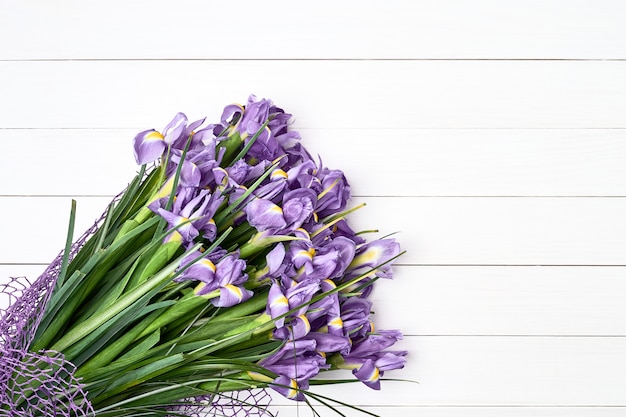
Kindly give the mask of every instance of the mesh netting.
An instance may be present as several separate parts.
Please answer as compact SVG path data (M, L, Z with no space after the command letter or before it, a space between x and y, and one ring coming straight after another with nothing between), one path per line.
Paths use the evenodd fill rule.
M45 416L76 417L96 415L80 382L74 376L75 366L64 359L60 353L51 351L34 353L28 351L33 336L40 322L57 280L61 268L63 253L60 253L35 282L31 283L25 277L11 278L9 282L0 286L0 297L7 308L0 311L0 416L23 417ZM188 405L177 407L172 411L192 417L266 417L275 416L266 410L272 398L265 390L231 392L208 399L195 399L199 405ZM69 257L70 261L97 230L99 225L104 218L104 213L71 247Z
M75 367L60 354L55 352L44 352L32 353L28 351L33 336L40 322L57 280L61 268L63 254L61 252L32 285L26 278L13 278L6 284L0 286L0 293L9 300L9 305L4 311L0 310L0 416L82 416L93 415L93 410L80 383L73 376ZM102 217L78 239L70 248L69 260L73 258L91 235L96 231Z
M277 413L272 413L267 409L271 402L271 396L265 389L258 389L233 392L210 397L193 398L192 401L199 405L186 405L177 407L172 411L193 417L272 417L277 415Z

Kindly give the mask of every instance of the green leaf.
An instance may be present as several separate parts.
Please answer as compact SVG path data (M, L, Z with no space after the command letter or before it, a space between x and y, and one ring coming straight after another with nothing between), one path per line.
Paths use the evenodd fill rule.
M68 266L69 257L73 240L73 236L75 223L76 209L76 200L71 199L71 208L68 229L64 251L60 270L55 287L58 288L62 286L64 281Z
M134 356L142 354L146 352L155 346L160 340L160 329L158 329L151 334L134 347L127 352L118 359L122 360L127 359Z
M191 250L182 255L163 269L153 277L127 293L121 296L117 301L104 311L99 312L73 328L66 333L60 340L53 345L52 350L62 351L85 337L90 333L129 306L151 290L164 284L171 279L170 275L179 267L181 261L190 253L192 253L200 247L200 244L194 246Z

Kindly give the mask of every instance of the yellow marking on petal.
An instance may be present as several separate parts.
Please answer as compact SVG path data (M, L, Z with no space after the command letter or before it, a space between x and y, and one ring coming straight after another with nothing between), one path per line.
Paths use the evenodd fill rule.
M311 251L304 250L302 250L296 253L296 257L302 256L309 259L310 260L312 260L313 255L309 252Z
M366 264L371 263L375 263L382 254L382 249L378 247L374 246L369 248L364 252L354 258L351 264L353 266Z
M319 222L319 218L318 214L314 211L313 213L313 217L315 222Z
M308 240L310 240L310 236L309 232L302 228L298 228L294 231L296 231L303 234L306 238Z
M309 248L308 252L311 256L312 258L316 253L316 251L314 247L310 247L312 248Z
M153 141L164 140L164 137L160 132L154 131L149 133L143 138L147 141Z
M282 208L276 205L275 205L270 208L270 211L275 211L273 212L281 213L282 215L283 211Z
M375 328L374 323L370 321L370 331L371 333L375 333Z
M306 332L309 333L311 329L311 326L309 321L305 314L298 316L304 323L305 324Z
M283 178L287 178L288 176L288 174L283 170L279 168L277 168L272 172L271 177L272 179L281 177Z
M323 282L324 282L331 286L333 289L336 288L336 284L330 279L324 279Z
M236 297L241 300L243 298L243 294L240 288L232 284L227 284L227 285L223 287L228 290L232 293L235 294Z
M211 218L208 223L215 225L215 220L212 218Z
M376 366L368 379L366 379L370 382L375 382L379 379L380 375L380 372L378 368Z
M297 397L298 393L297 388L298 390L298 387L297 382L293 379L291 379L290 384L290 388L292 388L288 391L287 398L292 399Z
M341 318L339 317L332 319L328 324L328 325L337 329L339 329L343 328L343 322Z
M212 270L212 272L216 272L216 267L213 262L208 259L204 258L200 260L200 263L205 266Z
M318 354L324 358L328 357L327 356L326 352L321 351L317 351Z
M278 297L270 303L270 306L288 306L288 300L284 295L280 295L282 296Z
M380 371L377 369L379 368L374 367L374 371L372 371L372 373L369 378L366 379L370 382L377 382L380 377Z

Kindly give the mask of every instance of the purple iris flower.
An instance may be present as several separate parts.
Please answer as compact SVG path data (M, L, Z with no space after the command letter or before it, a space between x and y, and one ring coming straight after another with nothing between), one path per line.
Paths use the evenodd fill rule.
M286 228L290 230L294 230L302 226L302 224L310 218L315 209L317 201L317 196L313 190L304 188L300 188L286 193L283 197L282 209L283 211L283 216L286 223Z
M335 224L333 228L333 236L342 236L347 238L353 241L356 245L361 245L366 242L363 238L357 235L350 227L345 219L342 219Z
M316 176L317 168L313 160L308 160L300 164L291 167L287 172L288 181L292 189L303 188L312 188L317 193L322 192L321 184Z
M337 278L342 276L354 257L356 249L354 242L347 238L343 237L339 237L329 241L316 249L316 254L313 259L314 275L320 279L331 278Z
M345 209L347 202L350 197L350 187L343 173L338 170L329 170L324 168L319 175L321 180L322 190L319 194L318 209L317 207L318 214L322 217L339 212Z
M393 274L391 264L381 265L389 261L400 254L400 247L395 239L382 239L370 242L363 245L358 248L355 256L349 267L351 271L351 276L357 276L371 268L376 268L376 275L385 278L391 278Z
M290 262L296 270L293 275L295 277L297 273L301 274L309 274L313 273L313 258L316 253L315 248L309 240L297 240L299 241L294 241L289 244L289 254Z
M270 278L278 277L283 271L285 267L283 262L285 258L286 253L284 245L282 243L278 243L266 256L266 260L267 272L263 277L272 277Z
M164 198L156 201L149 205L149 208L163 217L168 223L170 227L179 227L165 240L180 240L185 243L192 242L199 234L201 230L205 232L204 236L211 241L215 238L216 228L212 218L224 197L216 194L211 196L208 190L202 190L193 196L191 189L186 187L181 187L177 195L171 211L166 210L164 207L168 199Z
M271 385L273 389L291 399L300 400L304 399L300 392L296 394L296 388L307 389L309 379L319 374L320 370L330 368L322 354L317 351L317 342L312 339L307 340L302 340L288 341L274 354L260 361L259 365L279 375L278 379L274 380L275 385Z
M164 140L164 136L159 132L153 129L149 130L143 131L136 135L133 142L134 150L134 154L137 164L141 165L152 162L159 158L163 153L167 146Z
M349 297L342 302L340 307L343 330L344 334L356 340L366 336L365 335L372 330L372 326L370 321L370 317L372 305L371 301L367 299L358 297Z
M270 386L277 392L285 397L285 398L296 401L304 401L305 397L301 389L296 380L290 378L287 376L281 375L276 378Z
M172 145L178 141L186 130L188 118L184 113L178 112L175 116L166 126L163 130L164 139L167 144Z
M311 339L316 341L316 347L317 351L326 353L330 353L339 352L345 350L349 348L351 342L349 338L343 336L335 335L329 333L319 332L310 332L306 337L306 339Z
M181 172L179 182L180 185L184 187L199 187L202 178L202 174L198 166L193 162L188 159L182 160ZM172 169L171 169L173 175L175 171L173 167L177 167L181 162L181 157L173 153L171 157Z
M261 232L268 230L279 230L284 228L287 224L283 215L283 209L269 200L256 198L247 204L244 210L247 216L249 224Z
M231 166L226 169L228 175L231 180L238 184L242 184L245 180L250 167L246 162L242 160L238 160Z
M211 294L219 289L219 298L211 298L211 302L217 307L229 307L240 303L248 299L253 295L252 291L246 289L242 286L247 280L247 275L243 272L246 267L245 261L238 258L237 254L232 254L225 257L215 264L215 256L211 254L206 257L199 260L183 272L177 279L177 281L191 280L200 282L194 293L199 296L203 296Z
M161 157L167 148L182 150L185 146L190 135L195 135L194 130L204 123L204 119L199 120L187 125L187 116L183 113L178 112L175 116L165 127L162 133L152 129L141 132L134 137L134 152L137 163L141 165L152 162ZM192 139L192 146L198 146L201 140L206 137L209 132L212 134L211 129L207 128L201 131L202 133Z
M293 317L304 316L309 308L301 305L310 301L316 292L318 292L320 287L319 282L309 281L298 282L292 281L286 287L275 281L270 288L266 310L273 320L293 309L298 308L294 313L289 316ZM282 328L285 322L284 318L277 320L275 324L277 328Z
M355 368L352 373L368 386L376 390L380 389L380 378L386 370L399 369L404 367L406 361L405 358L408 352L404 351L383 351L402 338L402 334L396 330L387 330L372 334L354 343L349 353L343 356L346 366Z

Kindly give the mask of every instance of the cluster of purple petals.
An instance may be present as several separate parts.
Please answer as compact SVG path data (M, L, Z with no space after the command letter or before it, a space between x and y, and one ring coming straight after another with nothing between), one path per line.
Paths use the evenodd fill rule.
M161 132L150 130L139 133L134 142L135 155L139 165L158 161L166 166L166 174L170 179L180 170L180 177L173 205L166 196L151 203L150 208L164 218L176 231L168 238L188 247L198 241L213 242L218 233L214 218L223 207L241 199L252 184L270 169L269 175L240 204L233 226L250 225L255 232L249 244L257 244L258 250L249 258L241 257L239 251L229 252L221 248L207 254L178 278L200 282L198 296L218 291L220 296L212 301L216 306L228 307L247 300L254 293L247 284L254 272L256 283L263 282L270 286L266 312L275 320L274 338L285 342L280 350L259 364L278 375L272 387L290 399L302 400L309 380L323 370L338 368L351 369L355 377L374 389L379 389L381 377L385 371L404 367L406 352L388 349L403 336L397 331L374 330L370 320L372 304L368 299L374 277L392 278L391 261L400 254L399 244L393 239L366 241L352 230L344 217L350 194L350 186L341 170L330 169L315 161L300 142L298 133L289 129L290 115L267 100L250 96L246 105L230 105L225 108L219 123L205 125L203 120L188 123L187 117L180 112ZM227 153L232 141L238 141L240 149L254 141L243 158L232 161Z

